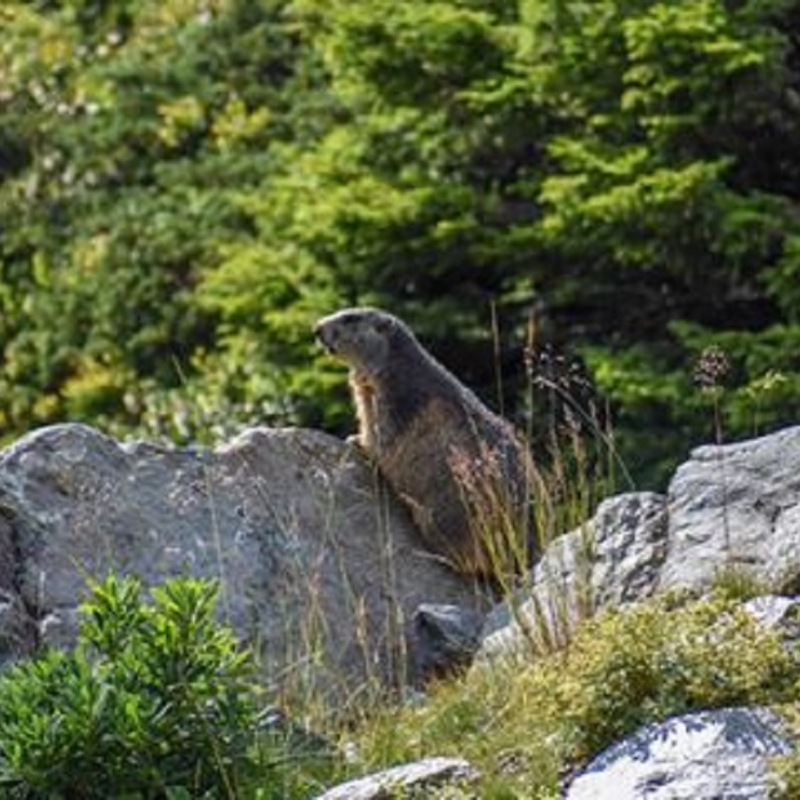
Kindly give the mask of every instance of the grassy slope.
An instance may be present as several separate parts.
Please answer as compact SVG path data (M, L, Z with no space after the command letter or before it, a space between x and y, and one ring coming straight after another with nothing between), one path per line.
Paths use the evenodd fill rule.
M794 660L775 634L758 627L737 601L718 597L690 602L661 599L603 615L582 625L567 649L537 657L524 656L474 669L462 679L435 687L427 702L373 710L356 730L345 735L348 749L357 755L351 772L361 773L426 756L451 755L465 757L483 772L477 795L486 798L556 798L559 780L611 743L645 723L696 709L755 703L787 703L800 699Z

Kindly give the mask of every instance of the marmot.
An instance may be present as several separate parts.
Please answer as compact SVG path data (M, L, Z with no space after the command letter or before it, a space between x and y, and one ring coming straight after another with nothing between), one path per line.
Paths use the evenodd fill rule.
M509 423L489 409L423 348L409 328L400 319L375 308L347 308L320 320L314 330L319 341L329 352L350 366L350 386L360 428L356 441L374 461L392 488L408 506L430 549L443 557L457 570L496 579L527 568L534 554L530 504L533 469L528 449Z

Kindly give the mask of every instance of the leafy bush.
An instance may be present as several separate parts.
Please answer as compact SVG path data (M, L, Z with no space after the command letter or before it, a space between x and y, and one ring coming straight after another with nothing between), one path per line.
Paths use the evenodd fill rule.
M212 582L189 579L173 580L152 591L152 604L141 602L141 584L130 577L122 580L112 577L93 587L93 596L83 605L79 644L73 654L51 651L35 661L16 666L0 678L0 795L13 798L78 797L83 798L192 796L197 797L238 797L251 772L258 768L263 786L278 785L278 779L268 771L276 757L259 747L256 735L258 720L250 654L238 650L232 631L215 623L214 612L219 588ZM260 797L287 797L278 787L273 795L264 787Z

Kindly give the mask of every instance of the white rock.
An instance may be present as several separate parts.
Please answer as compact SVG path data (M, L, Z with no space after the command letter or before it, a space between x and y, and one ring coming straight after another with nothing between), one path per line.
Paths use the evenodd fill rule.
M448 783L459 782L471 782L477 779L479 773L464 759L444 758L430 758L415 763L402 765L334 787L318 797L317 800L387 800L394 797L401 798L407 797L412 790L430 790ZM435 796L426 792L426 796Z
M710 586L716 574L726 566L748 570L761 580L785 583L800 577L800 427L792 427L758 439L724 446L705 446L694 450L689 461L679 467L669 487L669 536L667 554L659 585L663 589L686 587L702 589Z
M565 800L766 800L768 792L768 758L790 754L793 748L776 715L762 708L730 708L695 713L647 726L605 751L586 767L567 789Z

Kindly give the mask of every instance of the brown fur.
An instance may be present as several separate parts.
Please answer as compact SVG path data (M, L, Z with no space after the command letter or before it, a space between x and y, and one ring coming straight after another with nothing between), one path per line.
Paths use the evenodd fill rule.
M524 568L533 554L528 497L533 473L528 451L507 422L489 410L479 399L424 350L408 327L397 318L376 309L354 307L321 319L316 328L317 339L333 354L350 365L350 385L359 425L357 443L373 458L385 478L409 508L430 549L447 559L456 569L473 574L500 577L497 573Z

